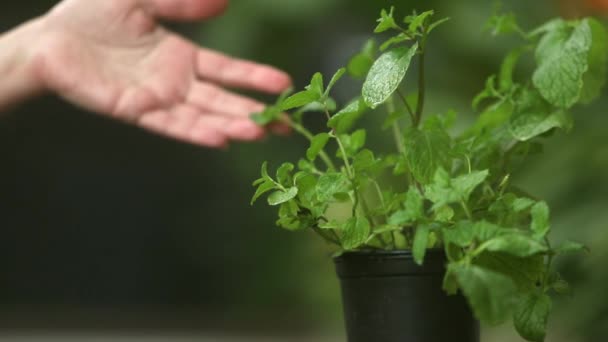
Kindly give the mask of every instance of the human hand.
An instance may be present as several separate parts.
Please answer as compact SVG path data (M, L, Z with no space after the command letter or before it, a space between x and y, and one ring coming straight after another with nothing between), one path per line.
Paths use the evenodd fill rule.
M200 48L159 25L157 19L180 20L193 20L207 18L220 14L227 5L227 0L64 0L36 23L41 31L33 59L35 74L45 89L55 92L72 102L89 110L130 122L150 130L181 140L212 147L223 147L231 140L255 140L264 136L264 130L249 120L249 114L263 109L264 105L252 99L229 92L220 86L244 88L270 93L279 93L289 87L290 79L285 73L271 67L231 58L216 52Z

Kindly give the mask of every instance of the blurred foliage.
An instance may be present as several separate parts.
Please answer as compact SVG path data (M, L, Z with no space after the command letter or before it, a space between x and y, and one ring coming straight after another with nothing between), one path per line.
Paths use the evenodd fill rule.
M342 331L339 293L327 247L318 238L286 233L274 227L274 212L263 205L250 207L251 181L257 177L259 161L268 160L275 166L282 160L294 160L307 148L304 139L271 137L257 145L234 144L228 152L203 150L167 140L81 112L53 99L40 99L18 109L0 121L0 152L5 166L0 171L1 207L0 260L0 297L5 315L23 308L65 307L194 310L201 313L200 328L211 326L205 317L213 316L233 330L253 324L256 330L310 329ZM479 29L492 12L493 2L485 0L452 1L448 0L416 1L280 0L232 1L227 15L206 23L176 26L205 46L278 66L290 72L299 87L317 70L330 75L358 50L368 37L380 8L394 4L403 9L434 10L453 19L430 40L430 85L428 114L454 108L464 117L471 116L470 100L483 86L486 77L499 67L500 58L511 47L509 39L496 39ZM573 284L575 297L557 303L558 314L551 320L548 341L608 341L608 251L608 141L606 137L608 96L577 112L574 132L550 138L543 155L537 156L515 179L532 193L547 200L553 209L554 238L581 240L591 247L590 256L563 261L562 272ZM565 1L509 1L507 9L518 13L522 26L532 27L568 8ZM0 4L0 25L5 30L28 18L43 13L54 1ZM389 139L379 129L368 138L381 146L389 146ZM361 124L380 127L383 117L366 117ZM336 97L342 104L354 95L355 86ZM488 331L488 336L499 342L500 331ZM516 340L510 328L503 340Z

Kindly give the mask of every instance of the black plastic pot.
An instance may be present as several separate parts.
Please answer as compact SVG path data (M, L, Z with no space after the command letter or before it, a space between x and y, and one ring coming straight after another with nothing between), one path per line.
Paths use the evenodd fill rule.
M446 261L444 253L438 250L427 252L423 266L418 266L413 260L411 253L406 251L392 252L349 252L335 258L336 270L341 282L343 305L348 342L479 342L479 324L474 318L464 297L460 295L448 296L442 289L442 284Z

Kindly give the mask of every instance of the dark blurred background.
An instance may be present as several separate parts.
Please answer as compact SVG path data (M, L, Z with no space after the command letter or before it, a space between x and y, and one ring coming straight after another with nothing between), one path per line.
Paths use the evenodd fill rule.
M264 159L274 166L283 161L297 161L307 144L300 138L270 138L260 144L233 144L228 151L214 151L176 142L81 111L49 95L30 102L0 117L0 335L41 332L142 333L146 332L209 335L302 337L313 342L327 335L343 341L340 300L329 249L313 235L286 233L274 227L275 211L263 205L249 206L253 182ZM480 29L494 7L492 1L478 0L389 1L337 0L234 0L225 16L205 23L175 25L175 29L206 46L241 57L276 65L290 72L298 86L304 85L315 70L331 74L368 39L380 8L395 5L402 11L433 9L453 19L435 34L430 43L430 113L454 108L466 119L471 119L470 99L481 89L486 77L496 70L512 39L491 37ZM564 260L560 265L565 276L574 283L575 296L558 302L548 341L607 341L608 337L608 119L606 112L608 96L593 105L577 109L575 129L570 135L558 134L547 143L544 156L536 157L518 176L518 182L549 202L553 209L554 240L569 238L586 242L593 252L588 256ZM523 27L531 28L556 15L575 16L601 8L602 1L512 0L504 7L517 13ZM58 1L34 0L0 3L0 31L5 31L29 18L42 14ZM484 329L487 341L519 341L510 326ZM355 94L357 82L349 81L335 97L343 103ZM384 144L384 133L372 130L375 144ZM368 117L363 124L375 127L383 117Z

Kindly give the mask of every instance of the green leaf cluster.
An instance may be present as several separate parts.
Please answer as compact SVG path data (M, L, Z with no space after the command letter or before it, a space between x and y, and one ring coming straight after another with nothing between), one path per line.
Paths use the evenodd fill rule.
M586 247L575 242L565 242L554 248L549 238L551 227L549 206L518 188L511 180L531 155L542 152L542 142L557 129L568 130L573 125L570 111L575 105L588 103L599 96L605 84L608 58L608 34L602 24L591 18L570 21L556 19L528 32L519 26L513 13L493 16L486 27L495 34L516 33L522 42L508 53L496 74L489 76L484 88L473 100L473 110L479 113L478 119L460 134L454 134L455 112L425 114L426 86L425 60L431 35L446 19L436 19L433 11L412 14L400 19L393 8L383 11L373 32L388 36L380 46L372 40L326 83L320 73L315 74L306 88L294 94L286 93L272 106L252 118L262 126L278 120L289 125L310 142L297 164L283 163L271 177L264 162L252 202L267 194L268 205L279 207L277 225L288 230L311 230L339 250L411 250L416 263L423 264L428 249L443 249L448 259L444 283L445 292L464 294L477 318L492 325L511 319L520 335L530 341L543 341L552 305L552 296L569 292L568 284L552 268L555 258L563 254L583 251ZM356 126L363 115L383 115L387 115L382 128L392 130L396 152L383 155L367 148L367 130ZM360 93L341 108L330 97L334 86L347 73L354 79L363 81ZM311 112L325 117L328 126L319 132L312 132L302 124L302 114ZM417 86L412 90L404 84L412 68L417 68ZM535 66L533 71L519 72L521 61L527 57Z

